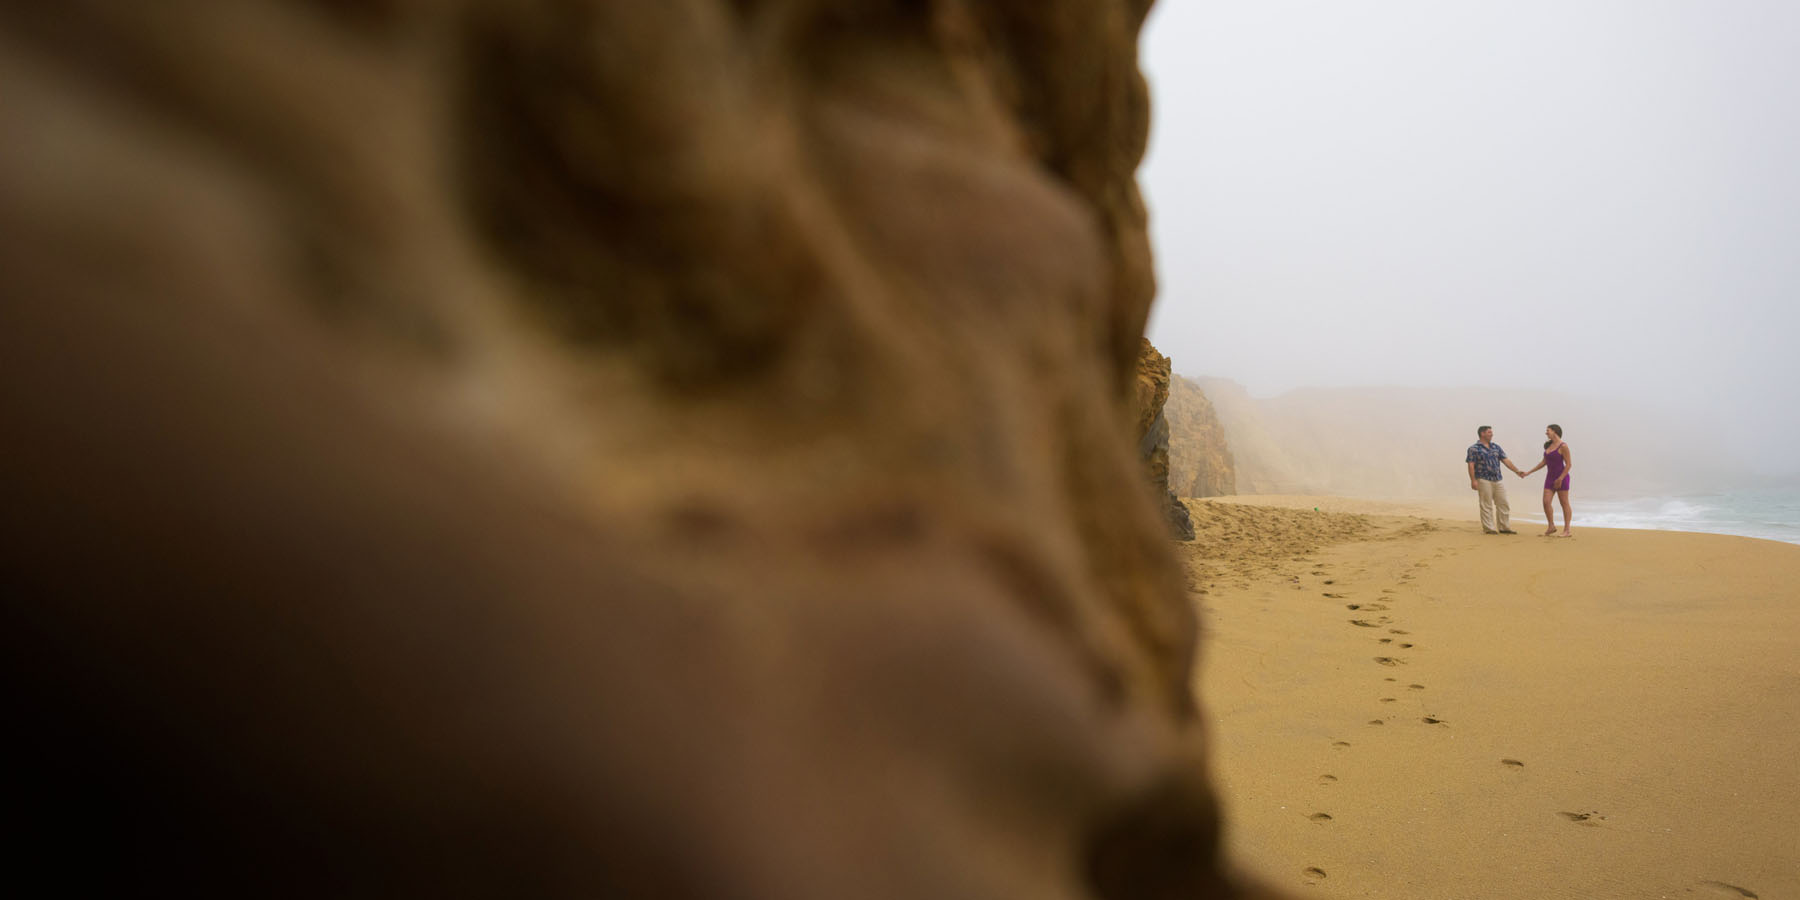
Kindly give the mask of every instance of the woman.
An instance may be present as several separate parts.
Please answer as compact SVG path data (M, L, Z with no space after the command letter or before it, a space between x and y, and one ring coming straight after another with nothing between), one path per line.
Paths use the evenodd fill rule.
M1557 423L1547 426L1544 458L1535 466L1521 474L1521 478L1540 468L1549 467L1544 484L1543 506L1548 526L1544 536L1557 535L1552 502L1553 496L1560 499L1564 524L1560 537L1573 537L1570 528L1572 514L1569 496L1572 455L1568 445L1562 441L1563 430Z

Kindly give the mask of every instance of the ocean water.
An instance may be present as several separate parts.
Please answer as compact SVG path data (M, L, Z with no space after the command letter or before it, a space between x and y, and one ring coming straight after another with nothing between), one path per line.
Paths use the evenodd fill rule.
M1571 495L1575 526L1684 531L1734 535L1800 544L1800 489L1785 488L1768 490L1749 490L1618 500L1589 499L1577 494ZM1543 523L1542 514L1534 491L1527 506L1515 494L1511 502L1515 519Z

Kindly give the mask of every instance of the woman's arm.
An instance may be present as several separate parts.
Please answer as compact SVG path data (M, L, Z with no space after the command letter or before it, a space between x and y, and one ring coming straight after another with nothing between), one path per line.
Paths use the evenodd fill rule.
M1544 460L1540 459L1538 463L1530 469L1525 471L1522 475L1528 475L1536 471L1541 468L1546 464Z

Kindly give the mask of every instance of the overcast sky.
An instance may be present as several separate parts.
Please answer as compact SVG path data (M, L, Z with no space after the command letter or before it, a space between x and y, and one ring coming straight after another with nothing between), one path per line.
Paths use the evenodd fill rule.
M1302 386L1396 385L1530 387L1625 398L1658 414L1647 439L1693 440L1685 419L1703 415L1722 423L1716 436L1773 471L1800 470L1800 0L1159 0L1143 39L1144 65L1153 90L1154 124L1142 182L1151 212L1161 288L1149 335L1182 374L1228 376L1262 397Z

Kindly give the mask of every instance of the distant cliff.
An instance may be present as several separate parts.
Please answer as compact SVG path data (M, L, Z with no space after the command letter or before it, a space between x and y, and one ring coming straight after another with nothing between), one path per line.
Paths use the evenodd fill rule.
M1162 507L1172 537L1181 540L1193 540L1194 534L1188 510L1180 501L1171 479L1171 424L1166 414L1166 405L1171 396L1172 362L1156 350L1147 339L1141 339L1132 401L1139 456Z
M1177 496L1192 497L1224 496L1237 493L1236 467L1224 427L1211 400L1194 380L1175 375L1171 380L1168 399L1164 411L1170 429L1168 469L1169 486Z
M1266 398L1251 396L1243 386L1225 379L1177 377L1166 408L1172 428L1170 478L1178 494L1189 470L1185 468L1199 441L1186 435L1181 425L1187 385L1203 391L1223 432L1229 436L1237 492L1245 494L1315 494L1400 499L1468 496L1464 454L1479 424L1493 425L1496 439L1524 469L1540 458L1545 424L1562 424L1582 470L1581 488L1586 496L1648 496L1729 482L1735 473L1704 457L1705 444L1660 440L1646 453L1646 423L1663 424L1627 399L1604 399L1543 390L1484 388L1305 388ZM1534 497L1542 475L1521 483L1508 474L1507 487Z

